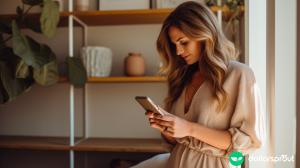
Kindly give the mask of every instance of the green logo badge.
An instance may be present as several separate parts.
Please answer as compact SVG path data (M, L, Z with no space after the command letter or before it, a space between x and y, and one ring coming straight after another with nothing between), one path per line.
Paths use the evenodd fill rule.
M243 157L242 153L238 152L232 152L229 157L229 159L230 163L234 166L237 166L241 165L244 161L244 155Z

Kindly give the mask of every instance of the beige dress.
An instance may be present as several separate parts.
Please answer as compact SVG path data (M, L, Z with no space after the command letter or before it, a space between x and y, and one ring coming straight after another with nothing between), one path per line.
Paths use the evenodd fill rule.
M196 139L192 137L188 137L177 139L178 142L172 151L167 164L167 168L225 168L229 167L228 155L233 151L239 151L245 154L249 154L252 150L260 147L261 143L259 139L259 128L262 123L260 123L260 117L262 114L259 95L254 75L251 69L245 65L234 61L230 61L227 74L223 87L228 94L229 102L225 109L221 112L217 111L217 100L213 97L211 85L206 81L201 84L194 96L188 111L185 115L184 111L185 89L175 103L172 109L172 113L189 121L201 124L207 127L222 130L228 130L232 136L232 142L230 148L227 150L222 150Z

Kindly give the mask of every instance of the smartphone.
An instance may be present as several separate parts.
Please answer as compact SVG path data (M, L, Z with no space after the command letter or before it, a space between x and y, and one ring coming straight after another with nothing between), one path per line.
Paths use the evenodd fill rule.
M151 111L158 114L164 115L162 111L159 110L159 106L154 103L149 97L145 96L136 96L135 98L138 103L147 111Z

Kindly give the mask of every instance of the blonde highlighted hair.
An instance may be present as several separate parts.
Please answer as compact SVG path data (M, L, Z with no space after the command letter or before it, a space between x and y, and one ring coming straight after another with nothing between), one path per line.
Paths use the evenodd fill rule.
M161 57L163 64L161 72L167 75L168 83L168 94L165 100L165 106L166 110L170 111L174 103L181 94L184 88L191 79L193 73L199 68L204 72L205 79L209 81L213 89L213 94L217 99L219 104L218 108L221 112L227 104L227 95L222 86L224 82L225 77L229 60L236 57L238 54L232 42L227 39L223 33L222 29L215 16L210 9L203 5L195 2L189 1L191 2L186 2L178 6L165 20L161 29L161 31L157 40L157 49ZM188 66L183 59L176 54L176 46L172 43L168 33L171 26L173 26L181 30L187 37L200 41L201 53L199 65L192 65Z

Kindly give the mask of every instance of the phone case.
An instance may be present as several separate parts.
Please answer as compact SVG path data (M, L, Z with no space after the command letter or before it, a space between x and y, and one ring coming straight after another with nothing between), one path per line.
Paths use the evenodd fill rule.
M147 111L151 111L155 113L157 113L163 115L165 115L159 110L159 106L154 103L149 97L145 96L136 96L135 98L138 103Z

